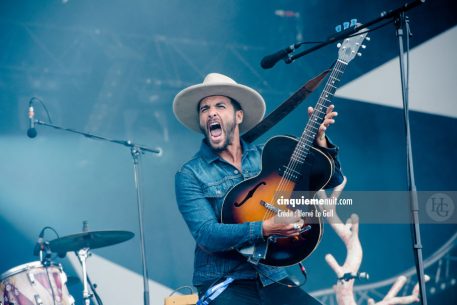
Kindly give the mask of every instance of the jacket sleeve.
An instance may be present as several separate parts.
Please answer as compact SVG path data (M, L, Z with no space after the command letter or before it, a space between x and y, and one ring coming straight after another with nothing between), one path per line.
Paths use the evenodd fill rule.
M344 180L340 162L339 161L338 157L339 147L337 146L327 137L328 148L325 148L317 145L316 140L314 142L314 146L318 148L332 158L333 162L334 160L335 169L332 176L327 184L324 188L325 189L330 189L335 187L341 184Z
M262 226L262 222L248 222L240 224L225 224L219 223L210 202L204 196L200 184L193 172L184 169L176 173L175 180L175 190L178 207L193 237L198 245L207 251L214 252L226 251L239 248L247 244L251 244L260 239L263 239Z

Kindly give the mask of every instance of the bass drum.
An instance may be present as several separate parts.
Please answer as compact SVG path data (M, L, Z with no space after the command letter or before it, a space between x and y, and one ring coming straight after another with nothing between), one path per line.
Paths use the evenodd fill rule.
M43 266L40 261L25 264L11 269L7 271L0 276L0 305L7 305L11 304L18 305L74 305L74 299L69 293L66 285L67 277L60 265L51 265L47 267Z

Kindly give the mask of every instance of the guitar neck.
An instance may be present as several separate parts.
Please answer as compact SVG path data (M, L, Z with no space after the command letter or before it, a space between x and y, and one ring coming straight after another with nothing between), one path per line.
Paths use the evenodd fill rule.
M331 105L331 101L335 93L338 84L347 65L348 64L338 59L333 68L322 92L311 116L303 132L292 156L292 161L303 163L307 156L316 136L320 126L327 112L328 107Z

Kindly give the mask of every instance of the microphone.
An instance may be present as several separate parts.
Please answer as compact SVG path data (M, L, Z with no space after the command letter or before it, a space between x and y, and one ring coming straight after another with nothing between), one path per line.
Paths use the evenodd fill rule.
M288 47L273 54L266 56L262 59L260 64L263 69L269 69L273 67L276 63L282 59L283 59L289 54L295 50L299 45L297 44L293 44Z
M43 228L40 233L34 248L33 253L34 256L39 256L39 253L44 250L44 238L43 240L45 229L47 228Z
M369 280L369 274L366 272L358 272L357 274L345 273L342 277L338 278L338 280L343 281L348 281L352 279L362 279Z
M32 102L34 100L30 100L29 105L28 113L29 123L29 127L27 131L27 136L30 138L34 138L37 136L37 132L35 128L35 118L34 120L35 114Z

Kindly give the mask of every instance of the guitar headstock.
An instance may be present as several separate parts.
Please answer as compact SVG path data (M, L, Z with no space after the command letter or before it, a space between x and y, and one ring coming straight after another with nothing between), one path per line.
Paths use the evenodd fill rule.
M356 55L362 55L359 51L360 48L366 48L362 43L365 39L367 35L367 30L366 28L359 31L352 36L345 39L344 40L339 47L338 59L348 64ZM356 24L359 26L360 24Z

